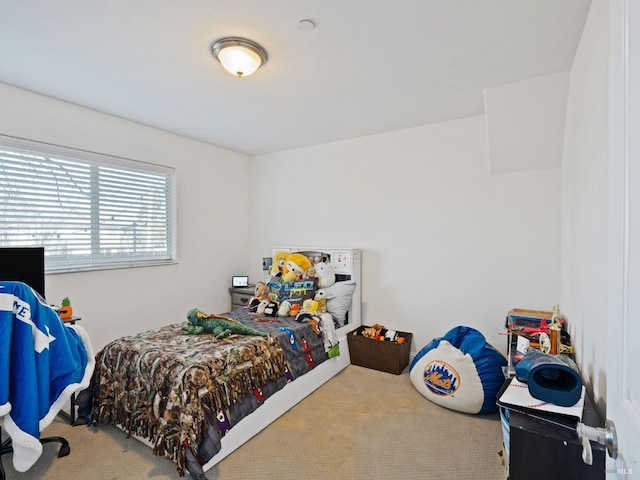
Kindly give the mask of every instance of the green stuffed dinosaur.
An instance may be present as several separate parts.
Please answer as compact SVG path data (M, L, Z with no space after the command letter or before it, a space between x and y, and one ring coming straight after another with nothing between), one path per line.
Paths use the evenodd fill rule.
M189 323L181 328L189 334L211 333L218 339L226 338L233 333L245 335L268 336L268 334L248 327L229 317L213 314L209 315L195 308L188 311L187 318Z

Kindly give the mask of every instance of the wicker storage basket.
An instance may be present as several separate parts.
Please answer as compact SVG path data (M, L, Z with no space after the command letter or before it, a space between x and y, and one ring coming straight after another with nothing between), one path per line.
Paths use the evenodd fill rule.
M402 332L398 331L398 335L406 339L403 343L376 340L362 336L361 333L367 326L362 326L347 335L350 356L352 364L399 375L409 363L409 355L412 337L411 333Z

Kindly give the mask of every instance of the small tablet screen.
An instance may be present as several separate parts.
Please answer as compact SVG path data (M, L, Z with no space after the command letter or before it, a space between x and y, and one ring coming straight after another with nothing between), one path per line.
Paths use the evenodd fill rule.
M235 287L244 287L248 286L248 276L233 276L232 279L232 286Z

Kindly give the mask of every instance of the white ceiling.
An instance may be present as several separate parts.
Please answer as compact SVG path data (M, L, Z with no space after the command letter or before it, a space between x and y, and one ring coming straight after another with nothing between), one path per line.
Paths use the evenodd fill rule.
M0 7L0 82L12 85L251 155L312 145L459 118L483 113L483 89L570 69L591 0L281 0L68 0L64 1L2 0ZM211 54L211 43L224 36L245 36L265 46L270 60L252 76L238 79L225 72ZM298 21L310 18L317 27L311 31L300 31Z

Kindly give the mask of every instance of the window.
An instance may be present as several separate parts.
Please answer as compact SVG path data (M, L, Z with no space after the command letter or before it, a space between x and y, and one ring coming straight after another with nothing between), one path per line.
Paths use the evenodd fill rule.
M171 168L88 152L7 137L0 135L0 246L24 247L33 246L45 246L46 273L114 268L171 263L175 262L175 171Z

